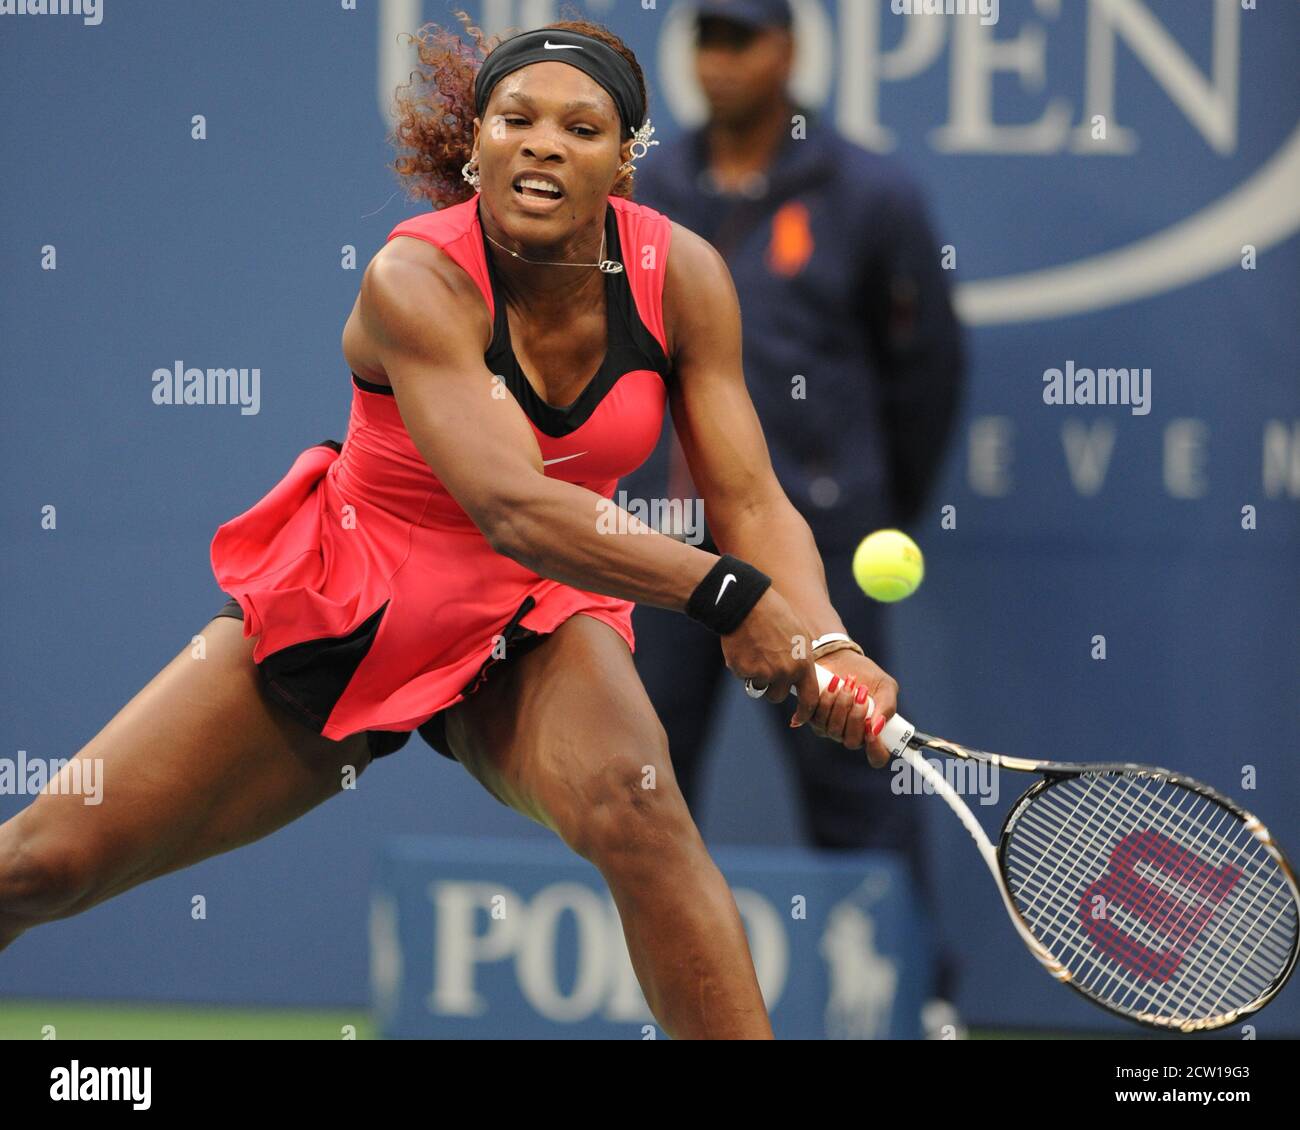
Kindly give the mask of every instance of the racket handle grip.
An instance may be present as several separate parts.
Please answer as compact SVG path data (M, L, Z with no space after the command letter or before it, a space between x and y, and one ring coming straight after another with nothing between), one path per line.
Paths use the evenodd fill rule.
M878 738L891 755L900 756L915 733L915 727L903 717L897 713L887 721ZM814 664L819 691L824 692L828 687L833 675L831 671L819 664ZM760 698L766 693L766 687L756 687L752 680L746 680L745 688L748 695L753 698ZM874 700L868 697L868 718L875 713ZM797 695L797 687L791 686L791 693Z
M915 733L915 726L896 713L886 723L879 736L880 741L892 756L900 755ZM817 677L819 690L825 692L832 677L832 672L819 664L814 664ZM869 698L869 715L874 714L875 708L874 700ZM797 689L792 687L792 694Z
M891 756L900 756L907 747L916 730L915 726L896 712L886 723L879 736L879 740Z

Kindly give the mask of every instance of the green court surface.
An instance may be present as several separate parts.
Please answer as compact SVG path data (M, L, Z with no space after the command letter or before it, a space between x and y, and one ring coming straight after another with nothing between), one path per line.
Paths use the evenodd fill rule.
M216 1006L53 1002L0 1000L0 1040L53 1038L60 1039L254 1039L329 1040L374 1038L374 1026L366 1009L269 1009Z
M0 1000L0 1040L45 1038L45 1027L53 1025L53 1039L140 1039L325 1040L377 1038L373 1022L365 1009L270 1009L217 1006L137 1004L110 1002L55 1002ZM971 1032L971 1039L1042 1039L1118 1038L1114 1035L1076 1034L1042 1031L1030 1032L978 1029ZM1150 1035L1138 1031L1121 1038L1140 1039Z

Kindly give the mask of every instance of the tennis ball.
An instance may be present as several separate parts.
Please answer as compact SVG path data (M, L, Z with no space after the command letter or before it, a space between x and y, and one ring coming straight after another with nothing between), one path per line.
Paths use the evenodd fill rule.
M920 549L910 537L896 529L877 530L864 538L855 551L852 564L854 578L865 594L881 602L895 602L910 596L920 586L924 573L924 560Z

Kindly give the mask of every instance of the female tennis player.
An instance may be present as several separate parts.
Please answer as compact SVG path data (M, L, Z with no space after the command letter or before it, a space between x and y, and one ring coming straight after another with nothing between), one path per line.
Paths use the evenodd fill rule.
M603 873L620 913L631 958L652 1013L672 1038L772 1036L735 901L701 839L674 780L669 749L631 661L633 602L681 611L718 635L729 669L781 702L797 687L796 724L885 762L876 734L893 711L897 685L842 633L811 533L776 482L743 379L738 301L725 263L703 239L631 199L634 164L651 146L645 81L632 51L601 25L567 20L489 46L461 14L476 47L435 26L417 35L422 68L399 94L398 170L436 209L399 224L369 265L342 337L354 395L346 440L307 448L268 495L215 533L212 566L231 603L76 756L103 759L106 789L98 807L48 792L0 828L0 946L41 922L71 915L140 883L265 836L339 791L345 774L403 746L413 729L461 764L498 800L547 827ZM648 530L610 502L617 480L651 453L669 405L723 557ZM814 657L838 677L820 694Z

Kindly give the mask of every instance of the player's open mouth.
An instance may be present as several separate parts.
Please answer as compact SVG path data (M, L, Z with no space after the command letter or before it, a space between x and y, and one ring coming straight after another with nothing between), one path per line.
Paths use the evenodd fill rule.
M550 178L536 175L524 174L517 178L512 185L516 194L529 198L552 201L562 199L564 195L564 191L558 183Z

